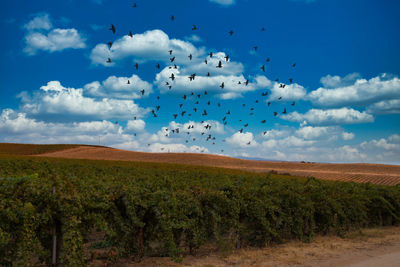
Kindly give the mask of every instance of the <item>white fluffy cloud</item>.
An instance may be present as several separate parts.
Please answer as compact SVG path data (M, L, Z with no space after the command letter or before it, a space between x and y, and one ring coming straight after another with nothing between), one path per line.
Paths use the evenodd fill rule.
M44 51L51 52L61 51L67 49L78 49L86 47L85 40L77 30L73 28L67 29L59 29L61 28L52 29L52 25L50 20L48 14L43 15L39 15L23 26L28 30L28 32L25 37L25 41L26 45L23 51L29 55L34 55L40 50Z
M151 30L141 34L134 34L132 37L125 35L114 42L111 49L107 44L98 44L92 49L90 57L93 64L100 64L106 66L113 66L113 63L106 63L107 59L110 58L114 63L128 58L142 62L149 61L155 61L170 62L170 58L175 56L177 64L184 63L189 61L188 55L191 54L196 57L205 53L202 49L198 49L189 42L176 39L170 39L167 34L160 30ZM169 54L168 50L173 50L173 55Z
M220 75L210 76L200 75L196 76L194 80L190 81L188 72L184 69L183 69L182 73L180 68L176 69L170 69L167 67L157 74L156 77L155 83L161 92L179 92L202 91L207 90L223 99L231 99L243 96L244 93L264 88L270 85L272 83L264 76L256 76L247 86L243 83L247 80L242 74L238 75ZM172 72L175 76L174 82L170 79ZM167 81L172 87L170 90L166 84ZM224 83L224 89L221 88L222 83ZM240 80L241 84L238 83Z
M144 130L146 125L145 121L141 120L129 120L128 122L127 120L126 131L138 132L136 131L142 131Z
M148 96L152 91L152 85L149 83L140 79L137 75L133 75L130 77L121 77L111 76L102 82L101 83L97 81L87 84L84 87L85 94L92 96L98 97L102 97L122 99L136 99ZM142 96L141 90L145 90Z
M286 115L279 116L283 119L295 122L299 122L303 125L322 125L320 126L329 125L333 125L352 124L373 122L375 117L365 112L360 112L356 110L348 108L341 108L339 109L329 109L325 110L317 109L312 109L305 113L306 114L301 114L297 112L293 112Z
M83 89L66 88L61 85L59 81L51 81L46 86L42 86L40 91L34 92L32 97L26 93L20 94L21 100L21 110L33 117L45 117L52 120L73 120L108 119L129 119L135 116L140 117L144 115L147 111L141 108L131 100L122 100L106 98L98 99L83 96Z
M30 21L26 24L25 23L24 28L31 31L34 30L49 30L53 27L49 17L49 14L45 13L44 14L40 14L35 17Z
M338 76L327 76L322 78L321 82L329 88L320 88L309 93L308 98L310 100L315 104L320 106L329 107L360 106L364 106L385 100L396 99L400 99L400 79L389 75L385 74L372 78L369 80L358 78L357 74L353 74L342 79Z
M294 101L305 98L307 92L306 91L304 87L295 83L286 85L284 87L279 84L281 83L274 83L271 89L271 93L269 96L268 101L278 101L279 97L283 101Z
M225 6L229 6L235 4L235 0L211 0L209 1L215 3Z
M230 144L235 147L239 147L243 148L248 147L253 147L257 146L257 143L254 138L253 133L249 132L239 133L241 132L236 132L230 137L226 139L226 141L229 145Z
M377 114L400 114L400 97L399 99L387 100L378 102L368 106L366 110L368 113Z

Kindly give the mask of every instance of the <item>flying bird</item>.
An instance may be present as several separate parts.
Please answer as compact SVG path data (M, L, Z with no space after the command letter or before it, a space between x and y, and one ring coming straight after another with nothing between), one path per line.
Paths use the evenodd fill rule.
M173 50L170 50L168 51L171 56L173 51Z
M265 65L262 65L261 68L262 71L265 72Z
M232 31L234 30L230 30L229 33L230 36L232 36L234 32Z
M132 39L133 37L133 35L131 31L130 30L129 35Z
M110 49L111 49L112 45L112 42L111 41L107 43Z
M195 25L193 25L192 30L197 30L197 26Z
M217 68L222 68L222 62L220 60L218 64L216 67Z
M223 90L224 89L224 85L225 86L223 81L220 86Z
M112 62L110 58L108 58L106 62L109 63L111 63Z
M139 66L137 62L136 61L135 66L136 70L138 70Z
M142 95L143 96L145 92L144 88L143 90L140 91Z
M161 64L157 64L156 67L158 69L160 69L161 66L159 65Z
M176 19L175 18L173 15L170 17L172 21Z
M111 23L111 27L108 29L110 30L114 33L112 34L115 34L116 30L115 26L112 24Z

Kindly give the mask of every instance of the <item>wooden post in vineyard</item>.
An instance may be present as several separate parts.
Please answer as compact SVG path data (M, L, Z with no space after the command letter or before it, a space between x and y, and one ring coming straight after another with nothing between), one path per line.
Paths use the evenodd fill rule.
M52 230L52 260L51 262L52 266L56 266L57 262L57 233L56 224L54 224ZM53 184L52 191L53 196L55 193L55 187Z

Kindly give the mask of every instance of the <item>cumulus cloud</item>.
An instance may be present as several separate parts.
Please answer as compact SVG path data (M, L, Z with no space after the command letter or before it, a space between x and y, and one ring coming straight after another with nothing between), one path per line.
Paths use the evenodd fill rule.
M114 65L106 62L107 58L111 58L113 62L117 62L126 59L136 60L141 62L150 61L155 61L170 62L170 58L175 56L177 65L189 61L188 57L189 53L196 57L205 53L202 49L197 49L192 43L176 39L170 39L168 35L161 30L151 30L141 34L135 34L131 37L126 35L116 40L113 44L111 50L107 44L98 44L92 49L90 57L93 64L98 64L106 66L110 66ZM173 55L168 54L168 50L173 50Z
M211 0L209 1L215 3L225 6L229 6L235 4L235 0Z
M399 114L400 112L400 97L399 99L387 100L378 102L368 106L366 110L368 113L377 114Z
M306 91L304 87L295 83L294 84L286 85L284 87L279 84L281 83L274 83L272 88L269 90L271 90L271 94L269 96L268 101L278 101L279 97L283 101L295 101L301 99L303 99L306 95Z
M139 131L143 131L144 130L146 125L145 121L141 120L128 120L127 123L126 127L126 131L135 132Z
M327 88L319 88L316 90L309 93L307 98L312 101L312 103L320 106L329 107L359 106L363 106L386 100L396 99L400 99L400 79L387 74L383 74L368 80L359 78L356 74L352 74L352 75L341 78L337 76L327 76L322 78L321 81Z
M26 24L25 23L24 28L31 31L34 30L49 30L53 27L49 17L49 14L45 13L44 14L40 14L35 17L30 21Z
M254 138L253 133L249 132L242 133L238 132L237 132L228 138L226 140L227 143L230 144L235 147L239 147L243 148L248 147L253 147L257 146L257 143Z
M54 123L41 121L27 117L27 114L9 109L2 110L0 117L0 139L7 142L42 143L71 143L94 144L98 144L100 134L102 144L106 144L110 145L114 142L126 142L132 139L132 137L123 133L123 129L118 125L109 121L89 121L81 122L59 123Z
M338 109L329 109L325 110L317 109L312 109L305 113L306 114L301 114L297 112L293 112L286 115L279 116L283 119L295 122L299 122L303 125L322 125L320 126L329 125L335 125L352 124L374 122L374 117L366 112L362 112L349 108L342 108Z
M111 76L102 82L101 83L97 81L84 85L84 90L85 94L92 96L99 97L104 97L122 99L136 99L148 96L152 91L152 85L149 83L140 79L140 77L136 75L132 75L131 77L121 77ZM145 90L143 96L141 90Z
M166 68L156 75L156 79L154 83L162 93L171 92L203 91L207 90L223 99L230 99L242 97L244 93L264 88L272 83L264 76L256 76L247 86L243 83L247 80L242 74L234 75L215 75L209 77L205 75L196 75L195 79L191 81L188 77L190 76L189 72L185 69L181 70L180 68L175 69ZM170 79L172 72L175 77L174 82ZM171 89L166 85L166 81L172 87ZM224 89L221 88L222 83L224 83Z
M170 152L177 153L182 152L201 153L207 153L209 152L207 148L199 146L191 146L189 147L183 144L170 144L154 143L149 146L149 151L152 152Z
M50 53L67 49L80 49L86 47L85 40L77 30L73 28L67 29L62 29L58 28L52 29L52 25L48 14L44 14L36 17L26 24L25 23L24 28L28 30L28 32L25 37L25 45L24 52L29 55L35 55L39 51L46 51Z
M141 108L131 100L122 100L106 98L97 99L84 96L83 89L67 88L62 86L59 81L51 81L46 86L42 86L40 91L35 91L32 96L25 93L20 94L21 100L21 110L31 116L39 118L46 118L50 120L68 120L73 121L77 120L100 119L130 119L134 116L141 117L148 112Z

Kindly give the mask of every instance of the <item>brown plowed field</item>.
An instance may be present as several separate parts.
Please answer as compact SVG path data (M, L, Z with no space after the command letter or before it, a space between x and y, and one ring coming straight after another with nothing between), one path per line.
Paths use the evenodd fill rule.
M138 152L122 150L104 147L79 146L74 148L39 155L39 156L63 158L93 159L100 160L134 161L143 162L159 162L198 165L238 169L259 172L268 172L273 170L279 173L288 173L292 175L308 177L312 176L319 179L328 180L350 181L364 183L368 182L376 184L389 185L393 185L400 184L400 166L393 165L371 164L338 164L316 163L285 162L259 161L247 160L215 155L187 153L156 153Z

